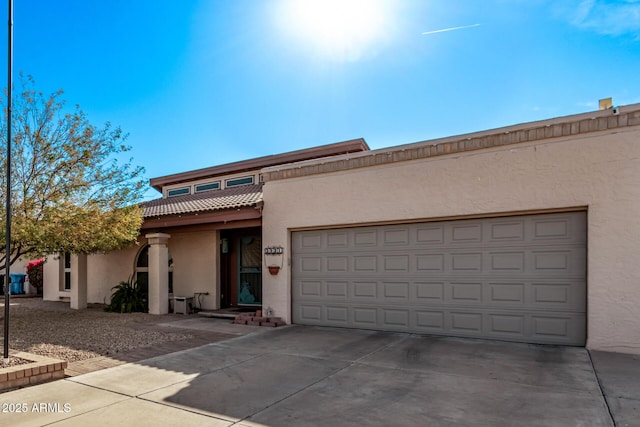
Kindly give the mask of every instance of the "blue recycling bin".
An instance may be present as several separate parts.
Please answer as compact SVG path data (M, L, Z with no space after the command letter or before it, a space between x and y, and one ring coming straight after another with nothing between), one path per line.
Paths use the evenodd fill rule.
M24 294L24 284L26 276L25 274L12 273L10 275L11 279L10 288L10 293L14 295L19 294Z

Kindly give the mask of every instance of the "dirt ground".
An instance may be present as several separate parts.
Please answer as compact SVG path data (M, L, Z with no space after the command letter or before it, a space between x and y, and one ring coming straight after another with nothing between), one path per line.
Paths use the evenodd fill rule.
M101 356L109 356L124 352L128 352L143 347L153 346L168 342L189 339L193 336L183 330L158 330L155 325L180 319L184 319L184 315L152 315L145 313L133 313L127 314L104 312L104 305L91 305L85 310L71 310L68 303L62 302L44 301L40 298L24 298L12 297L10 304L9 325L9 334L10 350L16 350L73 362ZM4 298L0 303L0 318L4 325ZM4 328L0 326L2 338L4 340Z

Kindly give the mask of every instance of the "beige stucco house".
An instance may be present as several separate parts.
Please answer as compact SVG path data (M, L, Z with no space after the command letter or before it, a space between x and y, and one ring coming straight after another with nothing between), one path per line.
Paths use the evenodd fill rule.
M640 104L371 151L361 139L152 179L150 184L162 193L162 198L145 204L145 219L138 247L102 255L51 258L45 268L45 299L70 298L72 307L81 308L88 302L108 302L111 287L133 273L148 281L151 313L167 313L170 290L174 296L196 296L201 308L259 306L290 323L346 327L577 346L640 354L640 161Z

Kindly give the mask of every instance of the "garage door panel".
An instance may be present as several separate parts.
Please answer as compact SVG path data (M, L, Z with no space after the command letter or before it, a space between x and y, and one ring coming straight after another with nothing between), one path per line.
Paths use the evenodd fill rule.
M349 272L349 257L342 255L337 255L335 256L330 256L326 257L326 271L331 272Z
M417 304L426 304L432 301L436 301L440 302L444 301L445 297L445 281L441 282L416 282L414 287L415 291L415 300Z
M450 242L459 244L462 243L466 245L472 243L480 243L483 239L483 227L481 222L470 222L466 221L463 223L453 223L447 228L450 232Z
M296 249L318 249L323 247L323 236L321 232L317 232L313 233L308 233L301 235Z
M506 242L522 242L525 238L525 220L515 220L507 219L505 220L495 220L487 224L486 225L487 240L490 242L495 242L499 244L503 244Z
M323 272L323 259L319 256L314 257L306 257L300 258L299 263L299 270L304 273L313 272Z
M487 271L498 274L502 273L511 274L517 273L521 274L525 272L526 264L525 260L526 258L526 252L522 250L516 250L512 251L488 252L487 263L488 261Z
M452 273L473 274L480 274L483 270L483 253L469 253L463 252L461 253L453 253L450 257L449 269Z
M353 271L361 273L378 273L378 257L374 255L363 255L361 256L354 256L352 266L353 264Z
M381 311L383 325L388 328L392 330L396 328L403 330L408 330L409 326L410 310L406 309L398 308L397 309L383 308Z
M419 254L415 255L415 271L420 273L421 272L433 274L436 273L444 273L445 269L445 258L443 254L436 253L434 254Z
M304 256L294 260L296 269L304 274L339 275L346 273L357 273L361 275L386 275L391 276L404 275L413 276L436 275L477 275L501 277L517 275L535 277L554 277L561 273L565 277L584 278L586 269L586 253L583 248L562 246L552 250L528 249L519 248L497 251L489 250L472 252L454 248L447 253L427 253L423 251L411 253L407 250L390 252L383 255L371 253L350 254L329 252L315 256Z
M536 250L531 252L530 259L530 264L531 274L538 276L550 275L555 276L559 275L575 277L585 277L586 269L586 250L582 248L561 247L553 250Z
M526 323L526 316L522 314L501 314L491 313L487 315L488 319L488 326L490 329L490 333L495 336L509 336L517 339L526 336L526 331L525 327Z
M401 228L393 228L383 231L383 246L408 246L410 243L409 235L410 235L410 227L403 227Z
M327 321L332 322L337 322L345 324L349 321L349 311L347 307L333 306L327 306L325 310L326 312L326 317Z
M408 282L392 282L382 281L382 295L383 303L400 303L407 304L409 303L410 283Z
M378 329L378 309L375 307L352 307L353 317L353 324L358 327L369 329Z
M349 244L349 233L342 231L335 231L333 232L328 232L326 236L326 246L329 248L334 248L338 249L347 248Z
M378 244L378 230L371 231L367 231L357 230L353 232L353 247L359 248L376 247Z
M458 305L465 304L482 304L483 300L482 295L482 283L451 282L448 287L449 291L449 296L448 301L453 304Z
M481 334L483 330L483 317L481 313L466 312L458 311L454 311L450 313L451 325L450 331L454 334Z
M586 302L586 296L584 292L584 283L579 280L556 281L552 280L531 280L518 282L510 280L466 281L425 281L420 278L405 281L377 279L369 280L302 280L294 290L294 300L317 303L326 302L344 303L348 302L366 304L391 305L400 304L419 307L436 305L451 306L481 306L486 308L528 310L532 311L583 312Z
M365 301L377 300L378 296L378 281L358 281L353 283L352 290L353 288L352 299L355 303L359 300L367 300Z
M345 299L348 298L349 286L349 281L326 281L326 296L330 298L341 298Z
M431 224L427 225L417 225L415 226L412 234L415 235L415 245L419 247L431 246L440 246L444 244L445 240L444 236L445 232L445 228L444 225L434 225Z
M557 214L342 229L292 232L293 259L292 266L293 322L298 323L500 339L527 342L584 345L586 325L586 213Z
M318 304L314 304L302 303L297 306L293 316L297 323L301 323L320 324L324 321L322 313L324 309L322 305Z
M584 315L569 313L562 315L555 313L526 313L514 311L495 311L467 308L395 308L391 307L383 308L372 306L354 306L327 304L322 306L318 305L303 305L294 315L294 322L303 324L345 327L354 327L363 329L456 336L476 338L497 339L522 342L573 345L583 345L585 340Z
M480 246L486 248L511 244L518 246L524 243L530 247L567 243L574 245L586 245L586 214L575 213L541 215L537 218L527 217L509 217L478 220L454 221L396 226L385 226L392 228L382 230L378 229L364 230L355 228L338 230L327 230L305 231L306 235L296 234L292 237L292 246L295 252L301 250L323 252L329 250L335 250L358 247L362 249L373 248L432 248L436 249ZM468 221L474 221L474 224L460 224Z
M524 307L526 301L527 287L525 283L509 282L503 283L489 282L485 288L485 301L495 306L509 306Z
M391 272L392 274L396 274L399 272L409 272L410 260L410 254L398 254L394 255L385 255L382 257L383 261L383 273Z
M446 313L442 310L428 310L418 309L414 311L415 315L414 316L415 319L414 330L425 333L432 333L443 334L446 332L445 323L445 319Z

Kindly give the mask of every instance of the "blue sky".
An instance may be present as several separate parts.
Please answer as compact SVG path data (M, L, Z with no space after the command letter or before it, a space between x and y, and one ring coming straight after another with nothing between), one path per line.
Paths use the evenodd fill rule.
M48 93L62 88L69 105L79 104L95 125L109 121L128 132L134 162L145 166L149 178L260 156L363 137L373 149L594 110L600 98L613 97L615 106L640 102L640 0L338 0L14 0L14 70L34 76L38 90ZM1 22L6 22L6 6L2 6ZM6 69L5 58L0 60L1 71ZM6 29L0 41L6 47ZM147 198L160 195L151 190Z

